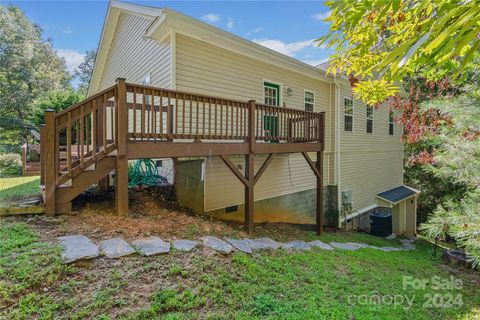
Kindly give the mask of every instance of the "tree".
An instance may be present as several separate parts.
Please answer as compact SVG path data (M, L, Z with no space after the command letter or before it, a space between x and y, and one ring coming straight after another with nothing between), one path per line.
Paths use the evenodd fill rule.
M475 267L480 265L480 107L480 88L478 84L473 86L464 94L452 99L445 98L425 103L424 108L429 109L434 108L440 112L444 118L449 120L439 125L434 136L426 136L421 139L433 139L438 147L432 151L433 159L432 164L427 166L427 170L443 180L449 179L466 187L466 191L460 199L453 195L435 210L429 218L428 222L422 225L422 229L428 236L444 240L448 236L452 236L471 258Z
M93 72L96 55L96 50L90 50L85 52L85 56L84 60L78 67L75 71L74 76L76 78L80 81L79 87L78 89L80 93L86 96L90 82Z
M71 89L51 91L44 95L36 99L33 103L32 109L30 117L31 122L37 127L45 123L44 118L44 114L46 109L51 109L57 112L61 111L79 102L83 99L83 95L81 93L70 88Z
M431 82L449 77L461 81L462 72L472 67L470 63L478 51L480 44L480 6L478 1L444 0L378 0L366 1L344 0L327 2L331 9L331 16L325 20L332 22L329 33L318 40L318 44L336 48L336 53L332 56L329 71L333 73L339 72L349 74L358 80L354 88L356 96L370 104L377 104L396 94L399 90L399 85L406 76L420 76Z
M41 27L31 23L20 9L14 6L0 6L0 130L3 143L19 144L27 139L29 126L28 120L32 106L32 102L38 97L46 92L68 87L69 77L65 67L65 61L56 55L50 40L43 40Z

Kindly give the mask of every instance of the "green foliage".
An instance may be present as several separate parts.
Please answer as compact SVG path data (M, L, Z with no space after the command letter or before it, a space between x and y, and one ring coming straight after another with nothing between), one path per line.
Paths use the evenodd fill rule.
M65 68L65 61L57 55L50 40L43 40L41 27L30 22L24 14L18 7L0 5L0 119L0 138L10 144L22 144L29 134L30 125L28 121L33 101L46 92L67 87L70 78Z
M6 154L0 154L0 177L18 176L22 174L22 160L20 154L8 153Z
M90 50L85 52L85 56L84 60L78 67L75 71L74 77L80 81L78 91L84 96L86 96L90 82L93 72L96 55L96 50Z
M319 39L319 44L335 48L336 52L332 57L329 69L332 73L340 72L352 75L360 81L354 89L356 94L369 104L376 104L398 93L398 84L408 75L420 76L428 80L437 80L450 77L462 80L461 73L471 68L471 61L478 54L480 25L480 7L477 1L445 0L376 0L368 1L344 0L326 2L331 9L331 16L325 20L332 22L328 35Z
M466 93L452 99L433 100L425 104L424 108L435 109L443 115L446 120L442 126L438 127L435 135L429 135L423 138L433 140L436 147L433 152L434 156L434 163L426 168L440 179L451 180L460 185L464 185L466 189L461 198L450 194L450 199L436 209L428 222L421 227L427 235L443 240L448 236L455 238L460 246L464 247L466 252L471 258L475 265L480 265L480 137L480 86L471 86Z
M35 100L32 104L32 108L31 112L30 117L31 122L37 127L44 124L44 114L46 109L51 109L57 112L61 111L75 104L80 102L83 98L82 94L71 89L64 90L59 90L51 91L41 96Z

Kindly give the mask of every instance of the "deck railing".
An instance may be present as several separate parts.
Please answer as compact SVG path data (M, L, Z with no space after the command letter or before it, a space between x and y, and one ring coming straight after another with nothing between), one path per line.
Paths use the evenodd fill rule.
M259 104L252 101L246 102L128 83L121 79L116 85L104 90L73 106L58 113L47 111L45 115L46 124L41 131L41 159L44 164L41 169L43 183L58 186L63 184L117 149L117 156L126 156L126 143L159 142L171 141L180 142L206 140L215 140L220 142L243 141L260 141L276 143L289 142L323 142L324 114Z
M152 87L134 84L126 84L128 129L128 138L133 141L155 141L180 139L223 140L249 140L249 117L253 116L253 120L255 140L262 140L274 142L319 142L322 138L323 113L317 113L294 109L264 105L253 102L240 101Z

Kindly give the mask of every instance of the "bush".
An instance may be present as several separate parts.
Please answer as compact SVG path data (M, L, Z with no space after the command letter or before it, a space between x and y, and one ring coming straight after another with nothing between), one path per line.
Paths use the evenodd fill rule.
M13 176L17 176L22 175L22 163L21 156L18 154L12 153L9 153L5 154L0 154L0 177Z

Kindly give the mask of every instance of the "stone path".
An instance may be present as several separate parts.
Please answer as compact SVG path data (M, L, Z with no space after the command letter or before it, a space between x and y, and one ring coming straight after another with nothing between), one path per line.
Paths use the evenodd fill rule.
M213 236L205 236L200 238L201 242L191 240L177 239L170 242L154 237L133 241L132 245L120 238L114 238L101 241L97 247L90 239L83 235L71 235L57 238L63 248L62 259L65 263L69 263L79 260L97 258L100 254L108 258L118 258L136 253L146 256L162 254L168 254L172 246L176 250L184 252L191 251L202 244L204 246L228 256L234 250L250 254L256 251L274 250L281 249L288 251L305 251L313 248L317 248L330 251L335 250L346 250L353 251L367 248L382 251L389 252L415 250L414 239L404 239L400 240L402 247L392 247L390 246L380 247L369 245L365 243L357 243L351 242L345 243L335 242L325 243L319 240L308 242L297 240L284 243L281 243L266 237L255 239L237 239L225 238L223 240Z

